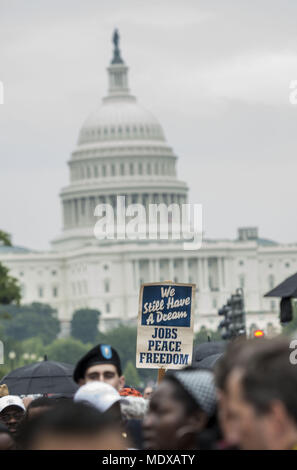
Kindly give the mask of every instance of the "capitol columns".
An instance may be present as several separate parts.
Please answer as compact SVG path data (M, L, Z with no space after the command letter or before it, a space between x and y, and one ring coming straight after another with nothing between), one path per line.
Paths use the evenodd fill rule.
M134 260L135 276L135 290L138 290L140 282L139 264L139 260L137 259Z
M203 275L202 262L202 258L197 257L197 286L199 290L200 293L203 289L204 284L203 283Z
M169 258L169 279L170 281L174 281L174 270L173 259L171 258Z
M220 257L217 257L217 267L218 283L218 287L219 291L222 291L223 289L223 272L222 257L218 256Z
M160 263L159 265L160 261L159 258L154 261L155 263L155 282L160 282Z
M188 283L189 276L188 265L188 258L185 258L184 256L183 261L183 272L184 280L181 282Z
M207 292L209 291L209 275L208 262L208 258L206 257L207 258L203 258L203 270L204 284L204 288L203 290Z

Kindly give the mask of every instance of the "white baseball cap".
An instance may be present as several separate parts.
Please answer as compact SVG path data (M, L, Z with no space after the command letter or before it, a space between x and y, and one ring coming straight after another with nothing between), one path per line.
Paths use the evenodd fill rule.
M25 411L26 409L22 400L19 396L10 395L6 395L6 396L0 398L0 413L6 408L10 406L15 406L19 407L23 410Z
M74 402L86 402L91 405L97 408L101 412L103 413L111 407L115 403L121 400L121 397L116 389L112 386L104 382L98 381L92 381L80 387L77 391L74 396Z

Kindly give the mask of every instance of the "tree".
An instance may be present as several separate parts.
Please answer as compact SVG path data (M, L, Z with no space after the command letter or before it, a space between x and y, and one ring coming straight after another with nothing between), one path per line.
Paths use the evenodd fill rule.
M106 332L106 342L116 349L121 359L122 367L124 369L128 361L131 361L135 365L136 351L136 339L137 331L136 327L121 326Z
M140 379L136 368L131 361L128 361L124 370L124 374L126 382L127 385L137 388L140 384Z
M71 321L71 333L72 337L78 339L84 343L90 342L91 343L95 343L98 331L99 318L101 314L98 310L92 309L80 309L75 312Z
M57 339L51 344L46 348L46 353L48 357L48 360L52 360L60 362L63 362L75 365L78 360L90 349L91 349L92 345L88 344L84 344L80 341L71 337L66 339Z
M222 341L222 339L219 331L209 330L204 327L203 327L195 334L194 339L194 343L193 341L194 346L207 342L208 340L213 341Z
M16 279L8 274L9 272L8 268L7 268L0 263L0 304L4 305L8 305L14 303L19 304L21 297L21 291L17 279Z
M8 246L12 246L11 239L11 235L4 231L0 230L0 243L1 241L3 245Z
M36 303L32 303L31 305L21 306L7 306L6 308L11 315L11 319L5 326L5 332L6 336L13 338L16 340L23 340L28 338L37 337L41 338L43 344L49 344L56 338L60 330L60 325L59 321L56 317L56 311L46 304Z

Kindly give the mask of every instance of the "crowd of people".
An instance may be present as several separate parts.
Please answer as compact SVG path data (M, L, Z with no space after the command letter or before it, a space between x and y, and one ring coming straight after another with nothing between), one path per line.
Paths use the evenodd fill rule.
M173 450L227 449L250 450L256 449L271 450L286 450L297 449L297 366L290 362L290 341L280 336L272 339L264 338L247 340L241 337L230 342L222 353L216 354L216 361L201 361L183 369L168 370L160 382L154 386L146 387L142 393L125 382L118 353L111 345L96 344L75 366L73 378L79 387L73 396L44 396L33 399L10 395L8 390L0 399L0 450L12 449L49 450L55 449L110 450L118 449Z

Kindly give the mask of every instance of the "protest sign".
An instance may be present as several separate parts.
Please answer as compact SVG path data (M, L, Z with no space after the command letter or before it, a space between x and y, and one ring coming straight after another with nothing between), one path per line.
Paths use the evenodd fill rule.
M152 368L179 369L191 365L192 359L194 311L195 284L188 284L165 282L152 283L143 284L140 289L137 340L136 367L141 368Z

